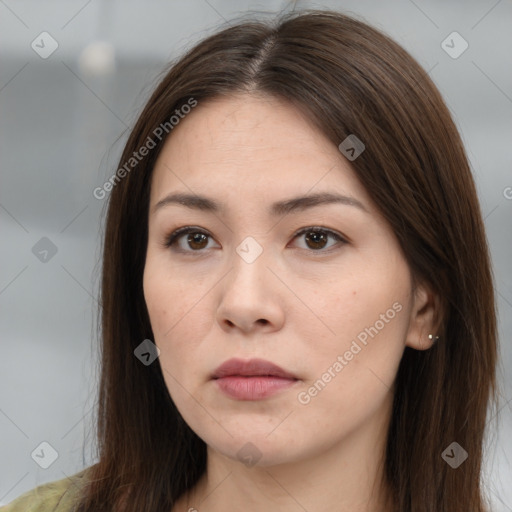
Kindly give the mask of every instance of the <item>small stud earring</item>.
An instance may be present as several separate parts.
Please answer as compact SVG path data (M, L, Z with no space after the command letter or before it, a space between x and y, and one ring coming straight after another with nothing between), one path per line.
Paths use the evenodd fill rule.
M428 337L429 339L433 341L433 343L435 343L439 340L439 336L434 336L433 334L429 334Z

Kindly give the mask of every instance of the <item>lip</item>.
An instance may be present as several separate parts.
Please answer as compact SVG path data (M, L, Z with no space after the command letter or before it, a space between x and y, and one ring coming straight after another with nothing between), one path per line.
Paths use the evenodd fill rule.
M212 378L222 392L231 397L240 400L258 400L266 398L295 384L299 380L296 376L269 361L258 359L243 360L234 358L226 361L214 371Z
M270 376L288 379L297 380L296 376L286 371L280 367L269 361L261 359L254 359L246 360L235 358L233 358L226 361L215 370L212 376L215 379L232 376Z

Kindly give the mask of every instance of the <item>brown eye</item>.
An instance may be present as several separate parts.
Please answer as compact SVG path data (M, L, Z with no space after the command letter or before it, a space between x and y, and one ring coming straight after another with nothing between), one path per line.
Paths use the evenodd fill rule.
M306 242L310 248L315 249L320 249L324 248L328 241L328 237L325 233L316 231L312 231L307 233L305 238Z
M310 227L304 229L298 233L295 238L305 237L303 238L306 242L306 246L305 249L309 249L318 252L328 252L328 250L323 251L324 248L328 247L329 248L337 244L335 243L327 245L330 238L341 244L348 243L342 236L335 232L330 230L318 227Z
M192 249L197 250L205 248L208 242L208 236L203 233L190 233L187 237L187 243Z
M204 249L208 249L208 242L213 239L210 234L192 226L188 226L179 229L175 231L165 239L164 244L167 248L173 247L173 250L184 253L204 253ZM328 253L331 247L348 243L346 239L339 234L331 230L319 227L309 227L302 230L294 236L294 239L302 237L306 241L306 246L301 248L319 253ZM334 240L334 242L329 245L329 239Z
M209 234L197 228L189 226L177 230L167 237L164 243L165 247L169 248L172 247L177 246L176 250L183 252L202 252L203 249L207 248L208 242L211 237ZM183 239L186 243L181 243Z

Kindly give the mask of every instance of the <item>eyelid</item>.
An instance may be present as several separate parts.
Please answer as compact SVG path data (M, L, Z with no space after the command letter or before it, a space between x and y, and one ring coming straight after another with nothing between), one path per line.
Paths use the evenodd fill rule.
M169 248L183 235L191 233L200 233L205 235L213 240L213 236L206 230L202 228L194 226L185 226L175 230L170 234L164 237L163 245L167 248ZM292 235L292 240L294 240L301 235L311 232L318 231L324 232L329 236L344 244L350 243L347 237L332 229L323 226L315 225L301 228ZM328 254L331 249L323 250L318 250L306 249L300 248L311 253ZM177 252L186 253L194 253L198 255L205 252L204 250L192 251L194 250L185 250L176 249Z
M294 233L292 240L301 235L305 233L317 231L321 231L326 233L332 236L339 241L346 243L350 243L348 238L342 234L337 231L330 228L314 225L316 226L309 226L301 229ZM322 252L322 251L315 251L317 252Z
M183 235L190 233L201 233L213 239L212 235L207 231L202 228L194 226L185 226L172 231L170 234L165 236L164 239L163 245L168 248L177 240ZM193 252L195 251L185 251L188 252ZM201 251L196 251L197 252Z

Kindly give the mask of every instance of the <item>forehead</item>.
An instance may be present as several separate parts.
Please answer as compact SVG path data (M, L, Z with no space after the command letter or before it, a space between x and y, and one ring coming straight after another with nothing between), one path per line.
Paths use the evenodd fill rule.
M299 194L329 190L369 199L349 163L341 154L336 145L326 138L299 110L289 103L272 97L245 94L209 100L201 103L176 126L167 139L156 163L153 173L151 199L153 205L163 195L174 190L204 192L210 191L237 192L247 197L258 196L261 200L271 196L274 191L293 191Z

